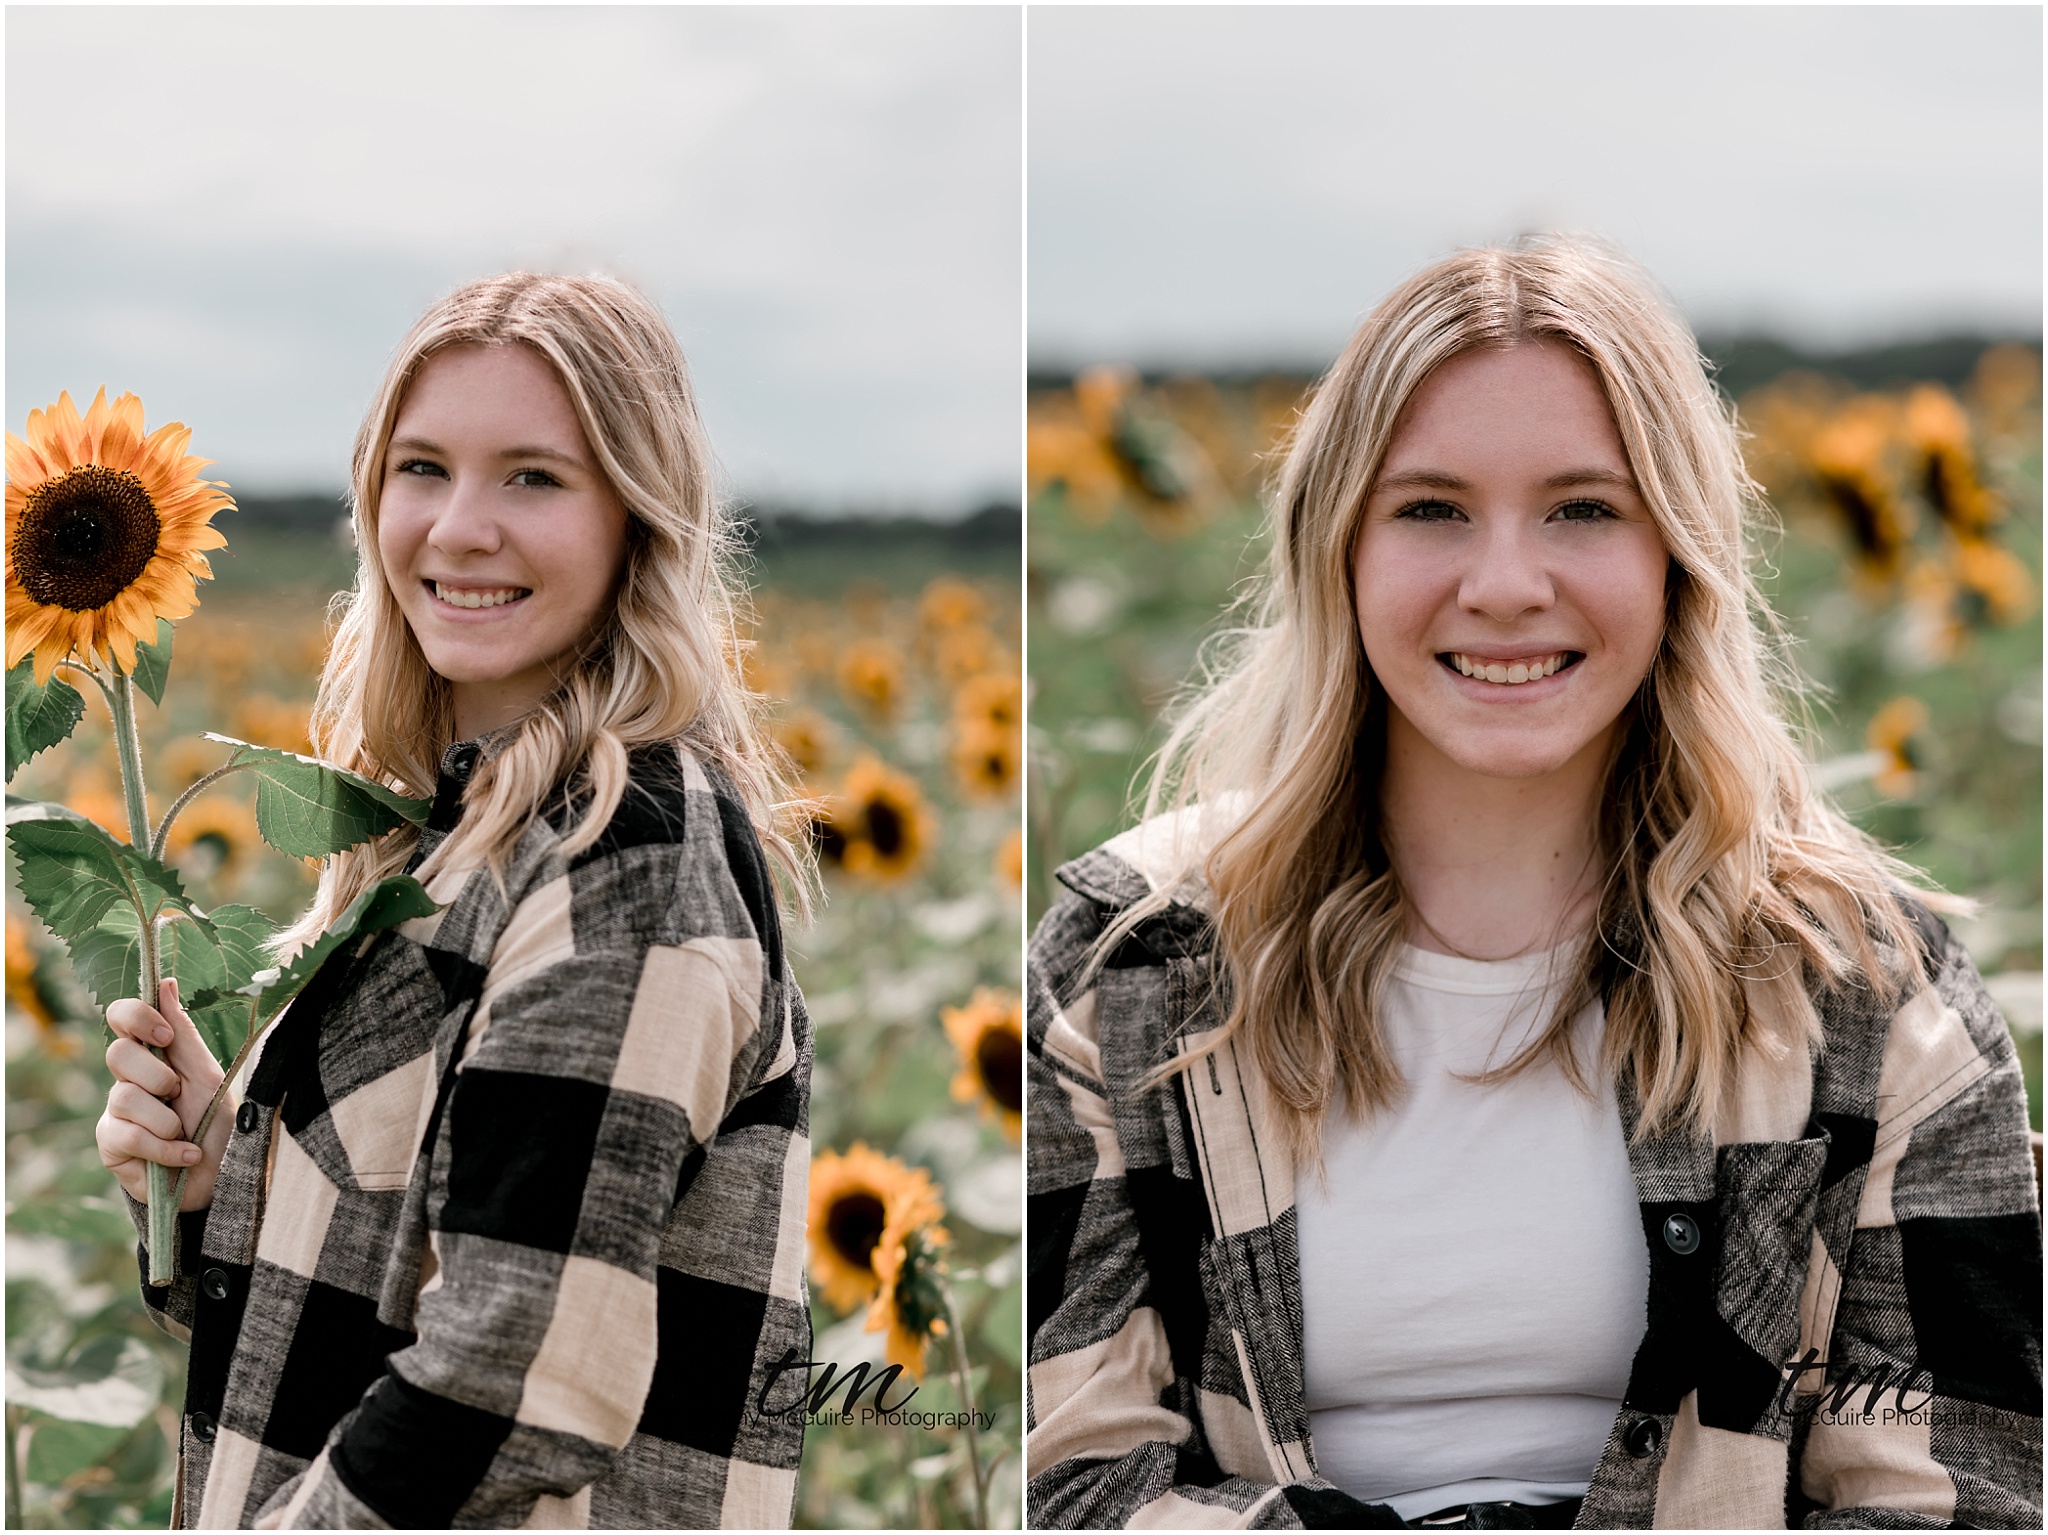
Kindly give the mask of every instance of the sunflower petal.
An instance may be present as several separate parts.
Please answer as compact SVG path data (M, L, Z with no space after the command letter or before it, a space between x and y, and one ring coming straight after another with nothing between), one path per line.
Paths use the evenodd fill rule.
M11 488L20 487L25 491L51 477L51 473L42 456L32 445L10 432L5 435L5 472Z

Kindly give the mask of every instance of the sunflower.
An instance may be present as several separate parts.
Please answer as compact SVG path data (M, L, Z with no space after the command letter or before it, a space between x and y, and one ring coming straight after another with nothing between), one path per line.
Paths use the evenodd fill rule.
M10 915L6 925L6 1000L10 1010L18 1008L29 1016L52 1044L65 1038L56 1031L56 1018L44 999L36 978L41 955L28 935L29 922Z
M1966 601L1981 609L1983 616L1998 624L2017 623L2032 611L2034 599L2033 580L2024 563L2009 550L1982 538L1960 538L1955 547L1954 567L1958 586Z
M999 847L995 861L995 872L1000 883L1010 887L1021 888L1024 874L1024 849L1022 828L1013 828Z
M964 726L971 722L999 730L1014 731L1022 727L1023 681L1013 672L989 672L968 679L955 695L954 712L956 723Z
M941 633L977 622L984 616L988 605L978 588L958 576L942 575L929 582L920 597L919 608L921 619L928 632Z
M954 1099L963 1103L981 1099L985 1111L998 1119L1013 1142L1021 1138L1022 1082L1022 1006L1020 996L981 986L964 1007L942 1009L942 1022L962 1064L950 1087Z
M908 873L922 858L932 838L932 819L914 779L890 768L871 753L856 761L832 807L831 824L845 845L839 859L850 873L891 881Z
M1981 535L2004 514L2002 505L1980 482L1970 440L1969 424L1959 403L1941 385L1918 385L1907 399L1903 433L1916 457L1922 493L1930 506L1962 539Z
M1887 763L1873 776L1873 786L1887 798L1903 798L1911 795L1918 786L1921 755L1917 740L1928 728L1930 714L1921 699L1903 694L1889 701L1877 711L1867 727L1866 741L1869 748L1887 754Z
M798 710L786 717L776 720L771 727L772 737L806 778L819 772L829 761L836 733L830 721L813 710Z
M914 1229L936 1225L945 1210L927 1173L885 1156L857 1140L845 1153L822 1151L812 1160L807 1218L812 1258L812 1274L827 1302L843 1315L870 1301L877 1293L876 1253L887 1243L892 1254Z
M943 1227L923 1223L887 1232L875 1247L872 1262L879 1286L867 1314L866 1331L886 1331L885 1358L890 1363L900 1365L921 1381L925 1373L925 1356L928 1340L946 1335L943 1249L950 1237Z
M249 853L261 845L252 809L246 803L227 794L208 793L192 801L179 814L166 841L165 853L170 862L181 863L195 854L202 863L192 876L218 880L240 866Z
M1853 402L1817 433L1809 448L1811 469L1824 498L1844 525L1868 574L1886 580L1899 574L1911 539L1913 522L1910 507L1897 495L1886 463L1892 426L1889 402L1865 397Z
M971 795L986 798L998 798L1008 793L1016 784L1021 766L1020 737L1018 731L993 728L981 722L970 722L962 728L956 739L953 752L953 765L963 788Z
M234 735L251 743L300 754L310 754L312 750L309 733L310 705L305 702L282 700L264 694L250 694L236 704L231 715L231 728Z
M98 657L125 673L134 670L136 644L154 640L158 618L182 619L197 607L195 579L212 577L203 551L227 542L209 519L233 504L223 485L198 477L211 460L184 456L190 429L172 422L144 436L142 402L128 393L108 406L103 388L82 420L67 392L45 411L30 411L25 439L6 434L6 520L8 544L5 665L9 670L33 652L35 680L46 684L56 664L69 656Z
M1008 660L1001 642L981 624L968 624L945 631L936 640L934 663L939 675L949 683L959 683L978 674L1002 668Z
M903 689L903 660L896 647L880 639L863 639L848 645L839 660L838 671L841 686L850 700L879 720L887 720L893 716L901 700Z

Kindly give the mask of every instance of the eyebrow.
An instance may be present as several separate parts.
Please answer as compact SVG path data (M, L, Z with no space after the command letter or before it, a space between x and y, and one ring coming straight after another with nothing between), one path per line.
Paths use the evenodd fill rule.
M1415 488L1429 488L1465 492L1473 488L1469 483L1448 472L1423 468L1381 477L1374 482L1373 491ZM1555 490L1587 485L1605 485L1634 492L1638 489L1632 477L1600 466L1566 469L1548 477L1542 483L1542 488Z
M548 459L579 469L584 467L581 460L548 447L537 445L521 445L505 449L498 456L503 460L526 459ZM418 452L446 456L446 450L438 444L422 438L409 437L393 439L388 446L392 452Z

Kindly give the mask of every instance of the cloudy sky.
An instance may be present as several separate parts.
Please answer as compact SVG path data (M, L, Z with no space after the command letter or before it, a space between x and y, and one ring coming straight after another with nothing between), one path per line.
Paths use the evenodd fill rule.
M732 489L816 507L956 513L1018 491L1021 398L1021 17L1014 8L49 7L7 10L7 419L12 427L62 390L134 389L156 421L181 417L238 490L267 493L340 487L354 429L393 346L423 307L460 281L513 266L610 271L640 283L662 303L684 345Z
M1761 329L1824 347L1922 336L1952 327L2039 333L2042 277L2042 17L2039 7L1452 6L1033 8L1028 16L1031 358L1052 367L1116 356L1149 363L1327 363L1364 310L1406 273L1452 248L1548 227L1601 231L1645 260L1703 330Z

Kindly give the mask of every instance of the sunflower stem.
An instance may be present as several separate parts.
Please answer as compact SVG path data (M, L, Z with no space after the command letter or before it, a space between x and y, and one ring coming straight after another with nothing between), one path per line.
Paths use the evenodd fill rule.
M71 670L89 679L99 690L109 710L110 716L117 715L118 709L114 695L107 682L95 669L74 660L68 659L57 663L55 670Z
M149 845L150 857L162 861L170 828L175 819L192 800L216 782L235 772L245 770L248 765L232 759L230 762L204 775L189 787L168 809Z
M964 1406L967 1448L974 1479L977 1528L989 1529L986 1479L978 1448L978 1438L975 1425L976 1411L971 1381L971 1367L951 1287L940 1279L939 1286L943 1299L955 1361L955 1372Z
M112 676L109 694L131 846L139 850L148 850L151 840L131 678L117 669ZM153 1286L167 1286L173 1278L176 1213L169 1168L154 1162L147 1164L149 1283ZM140 1001L153 1008L159 1006L160 958L154 913L140 913L139 932ZM164 1052L149 1047L160 1060Z

